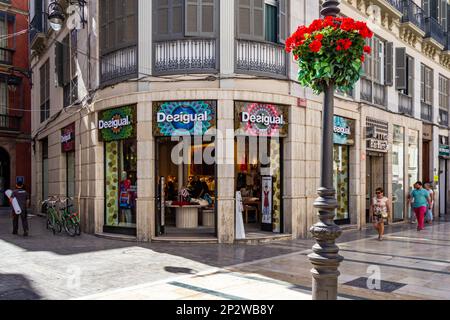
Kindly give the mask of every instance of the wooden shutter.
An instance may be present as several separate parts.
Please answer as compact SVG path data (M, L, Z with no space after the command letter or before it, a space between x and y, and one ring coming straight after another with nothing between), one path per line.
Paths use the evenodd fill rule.
M414 90L414 58L410 57L412 56L407 56L407 86L408 94L409 96L413 96Z
M424 2L428 2L428 9L429 11L425 11L425 16L432 17L439 21L439 14L440 0L424 0ZM426 13L428 12L428 16Z
M182 37L184 34L183 30L184 28L184 0L153 0L153 31L154 39L159 40L169 39L178 37Z
M447 32L447 28L448 10L448 6L447 1L449 0L441 0L440 17L440 23L443 28L445 32Z
M265 4L264 0L236 0L237 2L236 8L237 12L237 34L238 38L242 39L255 40L264 40L264 25L265 19L264 8Z
M421 96L421 101L424 102L425 100L426 93L425 84L425 67L422 63L421 66L421 90L420 88Z
M69 35L67 35L63 40L62 44L63 48L62 53L63 51L62 59L63 57L63 66L62 81L63 85L67 85L70 81L71 80L70 67L71 62L70 51L70 44Z
M433 103L433 91L434 83L433 74L433 70L427 67L425 69L425 86L426 90L425 101L427 104L432 105Z
M196 36L207 37L214 36L216 31L215 23L216 18L217 6L217 0L186 0L185 3L185 25L184 23L185 30L184 34L187 36Z
M124 15L122 21L122 25L120 26L124 31L123 37L124 35L123 45L133 45L137 43L138 37L138 0L125 0L121 1L118 1L124 3Z
M108 42L107 43L108 27L108 20L107 20L109 16L109 8L107 5L108 0L101 0L100 2L99 15L100 35L99 33L100 51L101 56L103 52L106 51Z
M63 44L57 41L56 40L55 49L55 71L57 79L57 85L59 86L63 86Z
M278 24L279 22L278 31L278 41L281 43L285 43L285 41L288 35L289 31L287 13L288 12L289 0L279 0L278 3Z
M407 88L407 66L406 49L405 47L395 48L396 72L396 89L399 90L406 90Z
M393 86L393 43L391 42L387 42L385 46L385 85L388 86Z
M431 16L430 15L430 0L422 0L422 7L424 12L424 16L427 17Z

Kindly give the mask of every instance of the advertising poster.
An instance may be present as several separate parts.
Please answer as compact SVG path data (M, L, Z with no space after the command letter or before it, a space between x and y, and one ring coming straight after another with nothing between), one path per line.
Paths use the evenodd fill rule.
M263 176L262 179L261 199L262 211L262 231L268 231L272 232L273 212L273 180L271 176Z

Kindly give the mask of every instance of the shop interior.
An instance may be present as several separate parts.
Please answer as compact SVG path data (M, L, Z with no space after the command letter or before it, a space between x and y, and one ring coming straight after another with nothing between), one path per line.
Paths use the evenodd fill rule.
M261 233L261 231L266 231L272 233L281 233L281 168L280 164L281 148L280 140L262 137L237 137L235 152L236 158L236 165L235 169L236 175L236 191L240 193L242 200L241 208L242 210L242 220L244 224L244 230L247 237L253 233Z
M172 237L176 236L187 237L191 236L198 237L214 237L216 233L216 208L215 204L216 192L216 183L215 164L211 161L205 160L204 154L210 155L209 159L214 158L214 144L210 142L197 145L193 143L188 147L189 152L186 156L180 148L180 142L172 141L170 137L157 138L157 177L159 177L157 184L158 203L157 208L157 235L161 237L167 236Z

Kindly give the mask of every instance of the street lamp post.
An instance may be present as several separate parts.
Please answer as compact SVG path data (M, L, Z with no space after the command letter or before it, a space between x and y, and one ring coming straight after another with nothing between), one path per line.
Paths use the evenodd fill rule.
M321 174L320 181L321 185L318 191L319 196L314 203L314 207L318 209L318 217L320 221L311 227L310 231L317 242L312 248L313 252L308 256L313 266L311 272L313 277L312 282L312 295L313 300L337 300L337 289L339 272L338 269L340 262L344 259L339 254L339 249L335 242L342 232L339 227L334 222L335 210L338 206L336 198L336 192L333 185L333 155L334 111L334 83L329 83L324 90L323 118L322 129ZM325 17L328 16L336 16L340 12L338 0L325 0L322 5L321 15Z

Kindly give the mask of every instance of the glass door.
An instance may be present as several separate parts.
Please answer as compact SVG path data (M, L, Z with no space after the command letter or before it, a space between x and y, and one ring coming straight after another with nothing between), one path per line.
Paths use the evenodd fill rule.
M399 126L394 126L394 140L392 148L392 190L393 194L392 197L393 219L394 222L400 221L404 221L405 205L405 188L404 186L405 182L404 167L405 161L404 148L405 144L404 141L405 135L404 128Z

